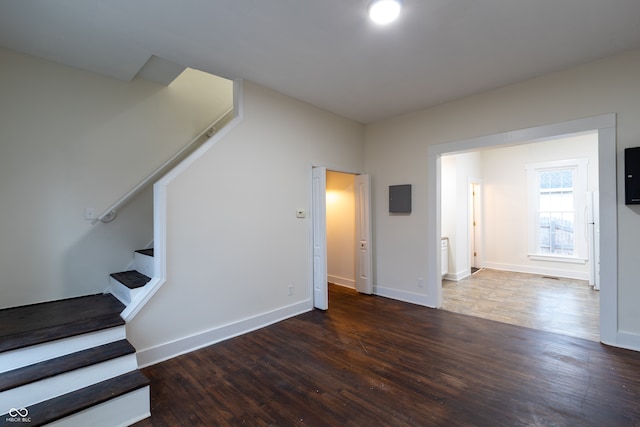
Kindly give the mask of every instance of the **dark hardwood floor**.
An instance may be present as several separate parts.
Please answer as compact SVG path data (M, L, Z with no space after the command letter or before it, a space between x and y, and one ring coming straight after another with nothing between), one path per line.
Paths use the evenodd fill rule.
M360 295L348 289L330 286L330 310L310 312L265 328L159 364L142 370L151 382L151 417L135 426L307 425L312 426L640 426L640 353L608 347L595 342L404 303L379 297Z

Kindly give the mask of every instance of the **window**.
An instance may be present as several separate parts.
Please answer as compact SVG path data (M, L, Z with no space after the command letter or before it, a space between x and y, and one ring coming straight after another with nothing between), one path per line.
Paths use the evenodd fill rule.
M576 170L572 169L546 170L537 170L538 199L537 238L536 247L539 254L548 254L574 256L575 250L575 209L573 184Z
M584 210L586 205L587 177L586 171L587 159L573 159L571 160L539 163L527 165L527 172L529 191L529 256L534 259L552 259L556 261L579 262L585 262L586 242L583 231L585 227L585 219Z

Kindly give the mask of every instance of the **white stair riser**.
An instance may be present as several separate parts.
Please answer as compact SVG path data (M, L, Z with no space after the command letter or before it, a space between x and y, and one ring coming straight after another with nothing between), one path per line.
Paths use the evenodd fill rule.
M126 335L125 325L107 329L91 333L49 342L15 350L0 353L0 373L5 372L55 358L98 346L125 339Z
M49 427L84 427L88 426L97 427L120 427L129 426L137 422L150 416L150 394L148 386L110 400L47 425ZM36 423L39 420L31 420Z
M153 257L135 252L134 255L134 269L143 274L149 277L154 277L154 257Z
M124 304L127 305L139 294L143 291L143 287L132 289L128 288L117 280L111 277L110 280L110 292L119 300Z
M27 408L31 405L74 391L137 369L137 362L135 352L121 357L83 368L64 373L0 393L0 408Z

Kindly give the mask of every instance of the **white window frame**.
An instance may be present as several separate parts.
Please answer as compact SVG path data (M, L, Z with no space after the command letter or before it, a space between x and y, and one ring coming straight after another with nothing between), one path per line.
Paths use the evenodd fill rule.
M588 158L582 158L533 163L526 164L528 196L528 231L529 259L538 260L584 264L588 259L586 231L586 198L588 186ZM575 173L573 185L573 191L575 215L574 234L574 256L565 255L543 254L539 253L537 244L538 240L539 195L538 172L549 171L560 169L574 169Z

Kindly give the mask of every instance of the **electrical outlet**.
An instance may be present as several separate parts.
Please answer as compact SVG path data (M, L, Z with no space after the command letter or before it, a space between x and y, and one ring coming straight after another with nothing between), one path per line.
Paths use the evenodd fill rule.
M292 296L293 294L293 287L294 286L290 285L288 287L288 296Z
M418 282L417 286L420 288L423 288L424 287L424 283L423 278L418 278Z

